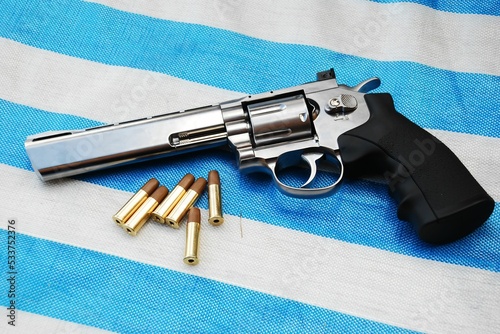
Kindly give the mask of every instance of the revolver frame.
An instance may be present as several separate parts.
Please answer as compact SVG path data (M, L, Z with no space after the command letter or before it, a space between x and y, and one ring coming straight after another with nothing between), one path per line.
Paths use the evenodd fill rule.
M28 137L25 143L25 147L34 169L44 181L155 158L159 158L209 147L228 145L236 152L240 170L247 172L263 171L272 175L278 188L286 194L298 197L323 197L333 192L343 179L343 168L337 140L340 135L368 121L370 114L363 97L364 93L379 86L379 78L372 78L354 87L338 86L333 69L317 74L318 80L297 86L259 94L204 107L170 113L82 130L50 132ZM307 187L316 176L316 161L325 156L340 163L340 176L334 183L326 187L314 188ZM310 178L300 187L291 187L281 182L276 174L279 169L297 164L297 159L306 161L310 168Z

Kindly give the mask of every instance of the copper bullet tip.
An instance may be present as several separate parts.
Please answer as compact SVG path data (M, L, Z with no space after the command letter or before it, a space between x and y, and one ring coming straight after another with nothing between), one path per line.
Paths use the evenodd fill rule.
M213 170L209 172L208 177L208 183L209 187L211 184L220 184L220 177L218 171L214 170Z
M189 211L188 218L188 222L195 222L200 223L201 219L201 216L200 209L195 207L192 207Z
M191 187L190 190L196 191L195 192L199 195L201 195L203 192L207 184L207 181L203 178L198 178Z
M157 179L153 178L151 178L141 189L145 191L148 195L149 196L157 189L159 185L159 181Z
M178 185L187 190L194 182L195 178L192 174L188 173L179 181Z
M155 190L151 196L153 198L159 203L160 202L166 197L168 193L168 189L166 187L162 186L161 186L156 190Z

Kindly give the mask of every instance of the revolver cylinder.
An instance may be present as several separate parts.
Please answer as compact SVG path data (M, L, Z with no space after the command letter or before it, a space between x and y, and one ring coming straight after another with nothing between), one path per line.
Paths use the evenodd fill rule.
M252 139L256 146L262 146L269 145L286 141L292 141L312 137L312 122L310 119L308 108L303 94L297 94L267 101L253 103L247 105L248 113L252 127Z

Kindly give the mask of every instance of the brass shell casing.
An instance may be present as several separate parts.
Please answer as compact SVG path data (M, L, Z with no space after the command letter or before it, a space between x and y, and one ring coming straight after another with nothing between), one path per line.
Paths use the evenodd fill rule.
M159 180L152 178L146 182L127 202L112 218L112 220L122 227L133 214L146 200L146 199L156 191L159 185Z
M152 211L157 207L158 203L153 197L149 197L130 218L122 227L127 231L128 234L135 236L145 223L148 219Z
M208 187L209 214L208 222L215 226L221 225L224 221L222 210L222 203L220 185L218 184L210 184Z
M173 210L176 205L181 199L186 192L186 190L178 184L167 197L161 203L152 213L152 218L157 222L162 223L166 223L165 219L169 213Z
M198 252L199 244L200 222L200 212L198 208L192 208L193 212L190 211L188 221L186 227L186 236L184 257L183 262L189 265L195 265L199 263Z
M144 190L140 189L137 193L133 195L127 203L112 217L113 221L120 225L125 224L128 220L139 207L145 202L148 197L148 193Z
M196 201L200 195L196 191L189 189L181 199L170 213L166 216L165 221L170 226L176 229L178 229L183 218Z
M158 205L168 194L168 190L165 186L161 186L156 190L152 194L137 210L123 226L123 227L127 232L129 234L135 236L142 227L146 222L150 216L152 212Z

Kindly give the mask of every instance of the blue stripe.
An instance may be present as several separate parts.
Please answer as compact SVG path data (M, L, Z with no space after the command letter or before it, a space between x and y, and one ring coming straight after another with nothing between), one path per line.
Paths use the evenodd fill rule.
M220 172L223 183L223 204L226 213L253 219L275 225L322 236L383 249L402 254L500 272L500 264L497 260L500 256L500 220L498 204L493 215L484 226L470 236L446 246L430 246L420 241L407 223L400 221L396 218L396 205L388 195L387 186L364 181L356 181L346 182L339 192L327 199L304 200L287 197L279 193L268 176L256 175L241 175L237 169L234 158L231 153L220 150L210 150L168 159L157 160L80 176L78 179L107 187L134 192L148 179L154 176L171 189L185 173L190 172L197 176L206 176L210 170L216 169ZM23 146L24 139L27 135L51 129L72 128L82 128L99 124L80 117L50 113L0 100L1 119L5 149L0 150L0 162L21 168L32 170ZM207 208L207 199L206 194L198 201L198 206Z
M370 0L374 2L395 4L402 3L414 3L429 7L437 10L463 14L482 14L487 15L500 16L500 5L497 0L474 1L448 0L403 0L405 1L397 0Z
M379 91L387 91L393 94L398 110L422 127L441 129L496 137L500 137L500 125L496 121L500 107L500 100L494 97L500 95L500 77L481 74L460 73L438 69L411 62L383 62L345 55L317 47L278 43L253 38L229 31L198 25L162 20L119 11L97 4L62 0L55 3L36 1L5 0L0 5L0 35L32 46L111 65L119 65L160 72L188 80L236 91L255 93L299 84L313 80L315 72L335 66L340 82L352 85L373 76L381 76L383 84ZM484 101L479 109L472 107L476 101Z
M167 332L201 332L205 333L244 332L248 333L271 332L323 333L328 332L371 332L398 333L409 332L399 328L239 287L208 279L140 263L101 253L32 237L18 233L16 237L17 253L17 307L21 310L117 332L163 333ZM1 291L9 291L7 279L2 279L0 286ZM1 293L2 306L8 306L7 293ZM0 253L0 262L7 264L7 251ZM1 230L2 245L6 245L7 231ZM29 222L19 222L20 228L35 221Z

